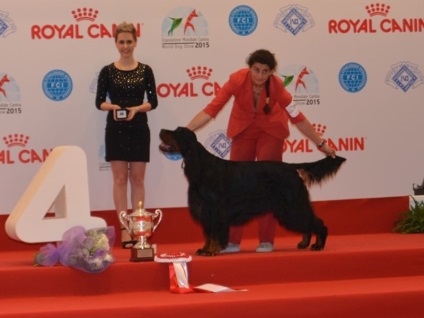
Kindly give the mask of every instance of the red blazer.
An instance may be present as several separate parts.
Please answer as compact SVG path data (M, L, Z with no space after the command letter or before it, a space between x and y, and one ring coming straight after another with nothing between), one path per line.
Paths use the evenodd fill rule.
M266 94L264 89L262 92L258 103L257 112L254 108L253 90L250 72L249 68L244 68L230 75L229 79L223 86L212 101L204 108L204 112L215 118L233 95L234 97L233 105L228 124L227 131L227 137L232 138L240 133L253 123L253 122L265 132L282 140L286 139L289 135L288 120L294 124L304 120L305 116L293 106L286 109L292 102L292 96L284 87L282 80L277 75L271 75L269 88L270 94L270 103L271 111L268 115L263 112L263 108L266 102Z

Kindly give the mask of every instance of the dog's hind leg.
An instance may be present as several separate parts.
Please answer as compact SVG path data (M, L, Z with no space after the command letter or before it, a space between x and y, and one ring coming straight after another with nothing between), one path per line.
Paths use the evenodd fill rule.
M298 249L305 249L309 247L311 242L312 234L310 233L304 233L302 237L302 241L299 242L297 246Z
M313 225L313 232L316 236L316 240L314 244L312 244L311 249L312 250L316 251L323 250L325 246L327 237L328 235L328 229L324 224L324 223L321 219L317 218L315 218Z
M280 211L276 216L282 226L285 226L286 228L303 234L302 240L297 245L297 249L305 249L310 246L312 235L315 234L316 240L309 249L316 251L324 249L328 232L327 228L322 220L316 216L307 197L306 199L301 199L296 202L292 206Z

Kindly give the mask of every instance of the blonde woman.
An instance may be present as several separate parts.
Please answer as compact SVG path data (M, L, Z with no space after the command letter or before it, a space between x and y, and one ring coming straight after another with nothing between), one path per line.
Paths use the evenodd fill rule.
M137 37L136 30L133 24L124 22L117 26L115 38L115 44L119 54L118 60L103 67L99 75L95 105L100 110L108 112L107 116L105 133L106 161L111 163L113 178L113 194L114 202L117 213L128 210L127 199L128 184L130 184L132 209L137 209L139 200L144 202L145 196L145 188L144 184L146 164L150 159L150 130L148 124L147 112L155 109L158 105L154 75L150 66L137 61L134 57L134 51L137 46ZM123 248L131 248L135 243L125 229L121 229L121 242Z

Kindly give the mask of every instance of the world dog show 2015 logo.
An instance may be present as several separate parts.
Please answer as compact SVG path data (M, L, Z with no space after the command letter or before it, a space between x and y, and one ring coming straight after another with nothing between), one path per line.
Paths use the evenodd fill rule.
M236 7L230 12L229 17L229 25L232 31L238 35L242 36L246 36L252 34L256 30L258 23L258 17L255 11L250 7L246 5L241 5Z
M289 32L294 35L296 35L300 32L304 32L311 28L315 26L315 22L312 16L308 13L308 9L299 5L290 5L279 9L281 10L277 16L274 21L274 27L275 27L285 32Z
M73 39L71 40L89 38L94 39L113 38L116 30L117 24L107 25L100 23L95 23L100 14L99 10L83 7L85 8L77 8L69 12L69 17L73 18L76 23L52 24L35 24L31 26L30 35L31 33L31 39L36 40L69 39ZM141 24L133 22L137 33L137 37L141 37Z
M284 83L285 88L292 94L293 98L297 105L308 106L317 106L321 103L319 91L319 84L318 79L314 72L310 67L303 65L289 65L281 70L279 75L280 75Z
M162 49L176 49L180 50L185 49L206 49L210 47L209 33L207 21L201 12L194 8L186 7L179 7L169 12L163 20L162 25Z
M391 69L386 76L385 83L396 89L400 89L404 92L407 92L410 88L414 89L420 85L424 83L424 77L422 73L419 69L417 64L415 64L408 62L400 62L391 66Z
M48 72L43 79L42 84L42 88L46 96L50 99L54 101L61 101L69 97L72 91L73 87L73 83L71 78L67 72L60 70L53 70Z
M30 136L20 133L12 133L2 137L3 145L5 145L6 149L0 150L0 165L14 165L19 163L22 164L26 164L43 163L51 152L51 150L45 149L38 150L29 148L27 147L30 140Z
M390 18L388 17L393 8L392 6L384 3L372 3L364 6L364 12L368 14L369 18L364 19L360 18L348 17L341 19L331 19L328 23L328 32L332 34L369 33L421 33L424 29L424 22L423 18L414 17L394 18ZM398 3L399 6L403 4Z
M22 106L20 100L21 100L20 91L19 87L13 77L9 74L0 72L0 115L16 115L22 113Z
M0 10L0 38L4 38L13 33L16 31L16 27L14 21L9 17L9 13L4 11Z

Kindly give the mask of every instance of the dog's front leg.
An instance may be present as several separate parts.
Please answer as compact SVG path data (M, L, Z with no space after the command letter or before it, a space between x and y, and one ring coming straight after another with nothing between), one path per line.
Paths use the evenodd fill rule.
M209 249L210 244L211 246L211 241L210 237L205 235L205 242L203 247L198 249L196 252L196 255L205 256L207 256L207 252Z
M203 231L205 239L205 243L203 247L197 250L196 255L205 256L214 256L220 252L221 248L217 248L217 241L214 234L212 229L210 226L206 226Z
M200 222L203 228L203 233L205 237L205 245L195 253L198 255L207 256L213 256L217 255L223 249L222 242L228 239L229 226L227 226L220 221L219 216L215 211L220 211L219 207L215 207L210 209L203 209L201 215ZM226 233L226 237L223 237L223 233Z
M218 254L221 250L222 249L217 240L209 237L206 237L205 245L201 248L196 251L196 255L205 256L214 256Z

